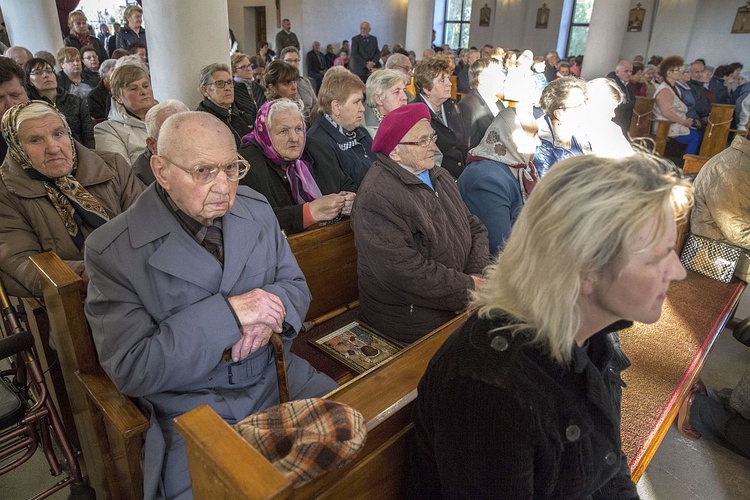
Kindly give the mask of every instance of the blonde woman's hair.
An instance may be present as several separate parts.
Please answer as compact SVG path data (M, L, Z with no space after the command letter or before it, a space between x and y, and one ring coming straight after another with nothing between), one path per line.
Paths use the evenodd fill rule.
M126 64L124 65L116 65L115 69L110 76L110 86L111 94L115 97L120 97L122 90L133 82L140 80L144 78L149 79L149 73L140 66L132 64Z
M564 366L570 362L574 340L582 324L582 314L579 300L581 279L617 276L626 263L628 244L633 241L636 233L657 219L650 241L657 242L667 229L672 212L679 218L684 218L692 202L692 185L672 172L674 168L653 156L638 154L623 159L607 159L589 155L570 158L556 164L535 187L514 226L508 241L497 262L488 269L485 286L473 294L473 301L481 317L487 318L507 314L516 319L517 323L501 328L514 335L524 330L530 330L535 341L545 346L553 359Z

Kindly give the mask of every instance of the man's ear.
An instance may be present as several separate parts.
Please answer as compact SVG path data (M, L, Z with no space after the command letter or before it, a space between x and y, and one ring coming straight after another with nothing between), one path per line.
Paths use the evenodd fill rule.
M338 116L340 113L340 107L341 109L340 103L338 100L334 100L331 102L332 116Z
M162 158L155 154L151 157L150 162L151 169L157 182L166 190L169 191L169 180L166 174L167 169L169 168L166 161Z
M147 137L146 142L147 147L152 154L157 154L157 141L151 137Z

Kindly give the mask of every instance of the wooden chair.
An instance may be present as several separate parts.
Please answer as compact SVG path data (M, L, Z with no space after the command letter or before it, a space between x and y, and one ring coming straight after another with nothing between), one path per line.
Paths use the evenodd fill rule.
M705 164L710 158L702 156L686 154L683 158L684 158L683 173L685 175L696 175Z
M366 446L357 459L344 468L329 472L298 488L293 488L290 482L212 410L205 405L176 418L176 427L186 441L194 498L206 499L359 498L401 498L405 494L408 444L413 432L411 413L416 394L416 388L432 356L448 337L463 324L469 313L464 313L380 365L368 371L331 393L326 397L351 405L363 414L368 431Z
M457 85L457 77L456 75L452 75L450 76L451 86L451 97L453 100L457 100L457 94L458 90Z
M628 135L632 138L650 137L653 117L654 98L650 98L637 95Z
M659 156L664 156L667 142L670 122L666 121L658 121L657 129L655 134L652 133L653 125L654 121L653 116L653 110L656 99L640 96L636 96L636 100L632 118L628 134L631 142L650 152Z
M733 118L734 106L726 104L717 104L712 104L708 122L704 129L704 133L699 154L700 156L711 157L726 149L731 123Z
M417 95L416 88L414 82L414 77L412 76L409 83L406 87L406 88L411 94L415 96Z

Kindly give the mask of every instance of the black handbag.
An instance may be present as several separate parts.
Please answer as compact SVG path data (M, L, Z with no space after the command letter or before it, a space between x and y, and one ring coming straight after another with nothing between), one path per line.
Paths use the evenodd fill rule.
M719 281L727 283L731 281L740 258L745 253L743 249L705 237L690 234L686 241L681 254L680 259L685 268Z

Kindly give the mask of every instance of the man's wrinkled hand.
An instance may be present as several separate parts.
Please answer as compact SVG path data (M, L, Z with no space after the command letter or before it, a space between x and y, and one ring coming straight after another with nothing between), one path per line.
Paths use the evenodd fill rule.
M233 296L227 299L230 305L233 309L243 327L247 326L264 325L270 328L273 332L282 333L282 326L286 315L285 308L280 298L262 289L254 289L241 295Z
M241 335L241 339L231 347L232 361L237 362L246 358L251 354L267 344L273 332L268 326L259 324L257 325L243 326L240 331Z

